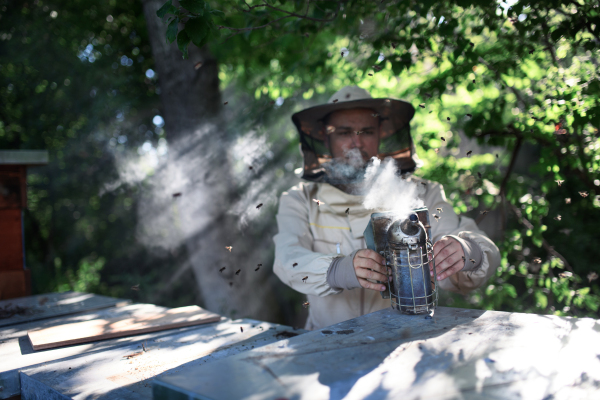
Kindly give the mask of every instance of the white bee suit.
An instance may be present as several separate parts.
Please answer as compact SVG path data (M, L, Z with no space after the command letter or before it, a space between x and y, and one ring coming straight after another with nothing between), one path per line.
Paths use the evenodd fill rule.
M361 288L342 290L330 286L327 281L328 269L334 258L349 255L356 250L366 248L364 232L373 210L366 210L362 205L364 197L346 193L327 183L302 182L281 195L277 217L279 233L274 236L275 248L274 273L288 286L307 295L310 304L306 328L312 330L321 328L362 315L390 307L390 299L383 299L380 292ZM495 272L500 262L500 255L497 246L478 228L473 219L457 215L447 201L441 184L410 177L418 186L419 195L430 212L432 243L447 235L465 239L479 246L482 253L481 262L475 268L467 261L463 270L437 283L440 288L464 294L483 285ZM433 218L433 212L442 217L437 221ZM442 208L444 212L438 213L436 208ZM319 204L312 199L320 200Z

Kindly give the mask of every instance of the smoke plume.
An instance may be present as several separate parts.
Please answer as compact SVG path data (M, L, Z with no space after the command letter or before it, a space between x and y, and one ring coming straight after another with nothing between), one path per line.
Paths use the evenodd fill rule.
M373 158L365 173L365 188L366 193L363 205L365 208L380 212L388 211L392 211L397 219L404 219L408 217L413 209L425 206L423 200L418 197L420 189L416 183L409 179L404 179L399 175L394 159L388 158L382 162L378 158Z

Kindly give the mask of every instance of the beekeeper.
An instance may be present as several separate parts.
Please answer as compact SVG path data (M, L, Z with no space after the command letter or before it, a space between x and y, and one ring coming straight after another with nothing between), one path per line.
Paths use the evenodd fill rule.
M443 289L464 294L483 285L495 272L500 260L499 249L477 226L473 219L456 215L446 198L442 185L411 176L420 163L416 156L409 125L415 111L409 103L393 99L372 98L366 90L353 86L347 86L335 93L326 104L309 108L294 114L292 119L300 135L301 148L304 159L303 182L281 194L277 216L278 232L274 237L275 247L274 273L288 286L308 296L309 313L305 328L311 330L318 329L391 306L390 299L382 299L381 292L388 287L374 281L387 282L388 272L384 258L376 252L367 248L363 234L373 211L363 207L364 194L360 190L366 167L374 156L382 160L391 156L403 177L421 183L418 196L423 200L431 216L437 208L442 208L439 221L430 223L438 284Z

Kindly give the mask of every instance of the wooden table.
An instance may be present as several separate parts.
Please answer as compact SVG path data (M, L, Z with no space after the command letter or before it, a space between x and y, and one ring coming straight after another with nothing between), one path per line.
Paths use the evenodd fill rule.
M580 319L541 315L438 307L433 317L403 315L389 308L341 323L205 364L192 365L172 374L158 378L154 383L154 398L158 400L175 398L180 399L372 399L583 399L600 398L600 321L587 318Z

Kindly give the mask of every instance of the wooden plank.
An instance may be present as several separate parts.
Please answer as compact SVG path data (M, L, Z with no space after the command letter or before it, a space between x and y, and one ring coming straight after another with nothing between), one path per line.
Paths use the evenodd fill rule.
M157 376L166 376L176 373L185 367L210 363L220 359L275 342L284 337L305 332L301 330L293 331L290 327L247 319L232 321L227 319L215 324L190 328L184 332L176 331L158 338L140 340L123 347L109 349L21 370L22 394L24 399L44 398L48 400L63 399L152 399L152 383ZM124 356L141 353L130 358ZM225 377L221 377L221 382L227 382Z
M387 309L217 361L209 365L198 365L156 380L156 400L171 398L208 399L223 398L260 400L278 398L315 399L434 399L594 398L600 387L600 321L587 318L565 318L556 316L472 310L438 307L433 318L427 319L422 315L403 315L392 309ZM227 385L218 384L224 374L250 378L233 380Z
M169 310L165 308L149 304L136 304L127 306L102 309L27 322L26 323L0 327L0 385L4 388L0 393L0 400L20 393L20 387L18 371L23 368L70 357L76 357L86 353L101 351L105 349L130 345L132 343L152 337L157 338L167 333L159 333L128 337L41 351L34 351L27 337L27 331L37 327L47 327L70 323L85 321L100 318L129 318L133 313L143 310L156 312ZM181 328L179 332L194 328Z
M51 293L24 297L7 300L0 300L0 328L6 326L28 322L65 315L128 304L130 300L107 297L95 294L75 292L64 292L60 293Z
M29 270L22 270L4 271L0 271L0 299L10 299L25 296L28 292L30 288L28 280L30 277ZM11 312L13 311L0 309L0 319L2 315L7 316L13 313Z
M98 319L29 331L28 336L34 350L40 350L121 337L172 329L215 322L220 320L221 316L197 306L187 306L159 312L149 311L142 311L135 313L129 318Z

